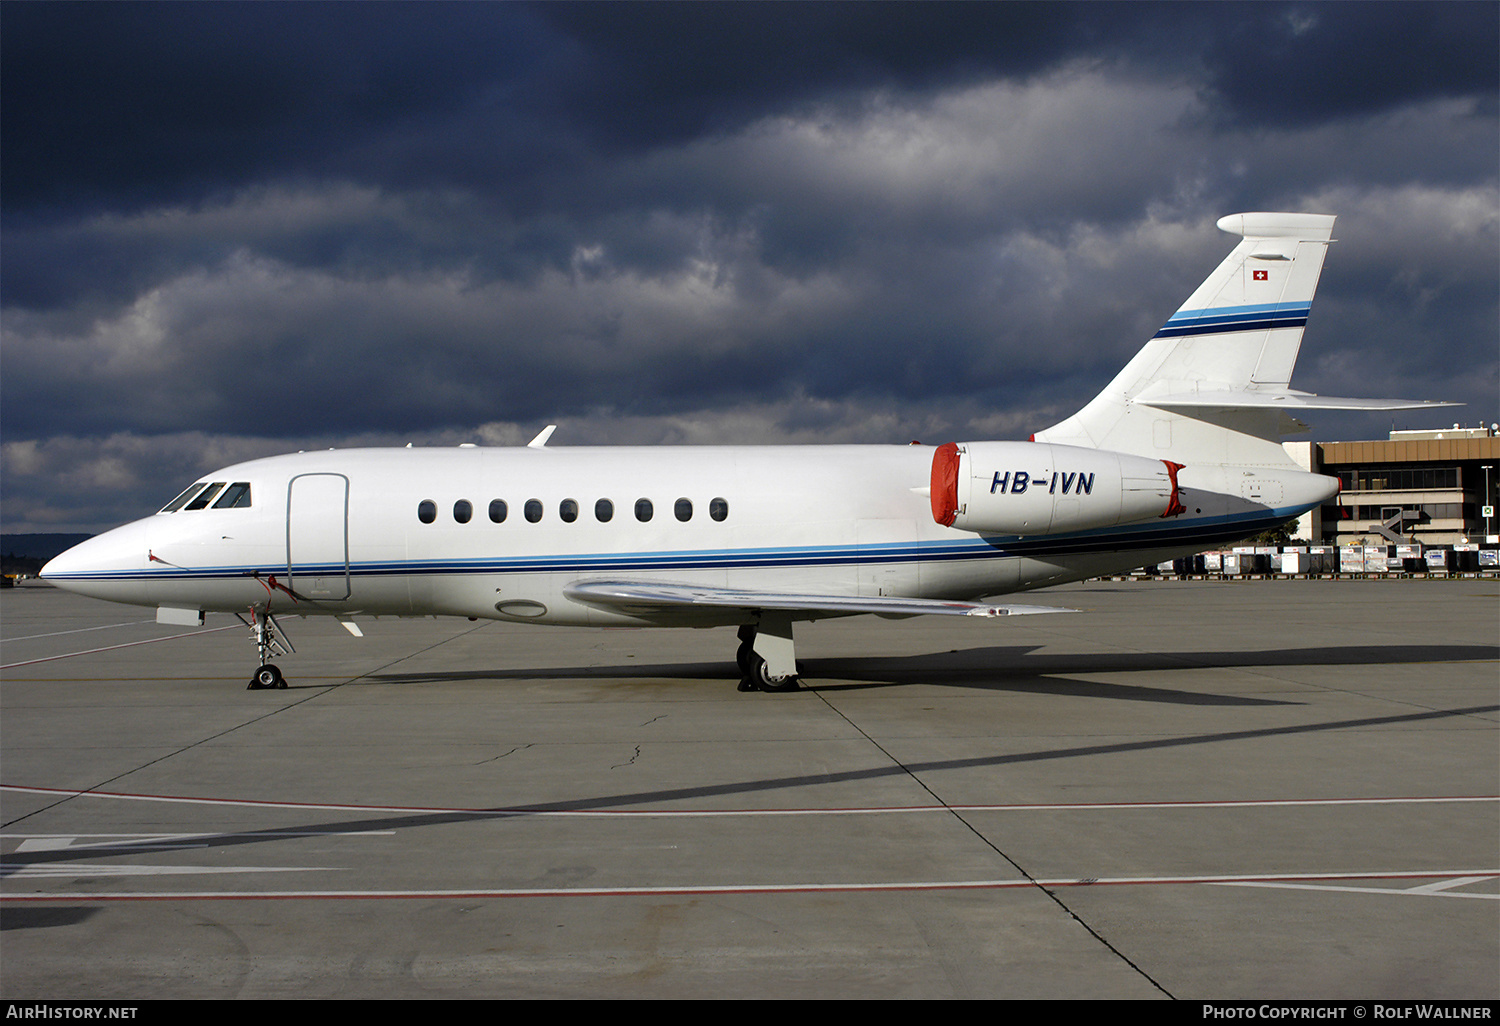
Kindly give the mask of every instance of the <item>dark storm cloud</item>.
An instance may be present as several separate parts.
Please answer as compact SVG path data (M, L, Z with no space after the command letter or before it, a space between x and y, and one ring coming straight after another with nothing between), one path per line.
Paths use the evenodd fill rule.
M1090 13L1067 5L617 4L320 4L9 4L5 7L4 130L8 145L6 211L89 202L146 202L239 184L270 174L336 174L390 186L445 179L480 188L483 175L499 175L502 182L544 172L556 162L586 164L600 156L682 142L704 133L731 132L766 112L808 98L885 85L918 90L991 74L1030 74L1063 57L1084 23L1115 18L1104 5ZM361 166L365 154L384 158Z
M381 149L380 140L405 132L419 140L425 118L446 119L474 105L505 105L509 89L537 74L535 30L524 10L508 5L326 4L7 3L4 8L3 127L6 144L5 212L49 212L81 205L116 208L196 196L266 177L351 171L363 153ZM400 176L400 166L379 173Z
M1495 83L1500 77L1500 8L1491 3L1437 3L1416 7L1403 4L1327 4L1257 5L1216 33L1204 58L1209 80L1224 105L1225 118L1260 125L1303 125L1432 99L1468 96L1481 99L1489 115L1495 113Z
M1244 124L1288 125L1368 113L1388 106L1444 97L1492 94L1500 66L1495 44L1500 23L1493 3L1434 3L1419 11L1406 4L1248 3L1211 4L1068 3L854 4L543 4L536 13L591 53L591 76L568 91L575 110L589 111L588 122L650 145L712 129L731 129L758 112L815 94L883 87L922 92L997 76L1028 77L1079 55L1130 64L1146 72L1163 69L1199 77L1223 120Z
M4 515L7 525L100 526L162 502L198 470L257 454L349 443L515 444L560 417L559 441L891 441L1022 436L1062 417L1095 392L1231 247L1212 222L1233 209L1311 209L1342 216L1295 385L1322 392L1464 399L1495 416L1497 220L1497 5L1477 4L108 4L0 4L0 178Z
M1031 76L1080 55L1198 79L1216 97L1215 114L1235 123L1302 124L1442 96L1494 96L1497 14L1494 4L783 4L694 2L646 4L267 4L7 3L4 9L3 116L6 214L92 203L114 206L198 195L271 176L334 175L392 187L450 181L469 187L546 174L558 163L586 166L602 154L674 144L707 133L732 132L769 111L875 88L920 92L987 79Z

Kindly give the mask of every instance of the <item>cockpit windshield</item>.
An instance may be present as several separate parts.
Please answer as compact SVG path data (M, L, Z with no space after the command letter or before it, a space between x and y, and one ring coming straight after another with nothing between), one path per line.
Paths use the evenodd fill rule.
M191 511L205 508L213 497L224 487L225 482L212 482L187 503L183 510Z
M249 482L237 482L228 486L213 504L213 509L236 508L250 507L251 502Z
M163 513L171 513L176 511L184 505L206 485L203 481L190 486L159 511Z
M250 484L246 482L235 482L225 487L225 482L197 482L185 490L158 512L165 513L200 510L208 507L211 501L213 509L246 508L251 506Z

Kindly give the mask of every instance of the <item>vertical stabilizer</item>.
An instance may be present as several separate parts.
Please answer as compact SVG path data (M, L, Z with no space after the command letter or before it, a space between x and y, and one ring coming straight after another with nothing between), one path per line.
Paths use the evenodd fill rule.
M1034 436L1036 441L1098 448L1181 462L1286 465L1289 461L1279 443L1283 412L1276 399L1290 395L1288 386L1336 218L1330 215L1290 213L1242 213L1219 219L1220 229L1244 238L1106 388L1077 414Z

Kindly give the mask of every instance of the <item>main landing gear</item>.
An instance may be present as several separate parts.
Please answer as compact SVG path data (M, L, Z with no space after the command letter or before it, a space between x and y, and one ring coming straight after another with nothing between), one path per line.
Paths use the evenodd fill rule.
M767 616L763 614L759 623L742 625L737 633L740 641L736 659L742 676L737 689L742 692L756 691L781 692L797 690L801 683L796 671L792 640L790 619L782 616Z
M249 620L237 614L240 620L251 628L259 659L259 666L248 685L246 690L285 689L287 684L278 667L268 661L273 656L280 656L296 651L269 609L261 611L251 607Z

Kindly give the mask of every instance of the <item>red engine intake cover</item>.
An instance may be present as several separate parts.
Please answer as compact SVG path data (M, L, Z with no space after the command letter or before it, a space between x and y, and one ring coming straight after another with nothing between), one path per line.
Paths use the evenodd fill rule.
M960 465L960 454L956 443L948 443L936 448L933 460L930 487L930 499L933 517L938 524L945 526L953 526L958 508L957 490Z

